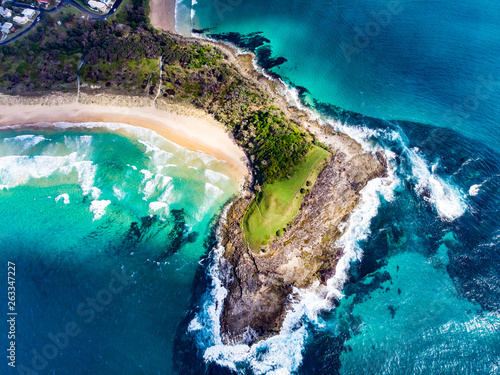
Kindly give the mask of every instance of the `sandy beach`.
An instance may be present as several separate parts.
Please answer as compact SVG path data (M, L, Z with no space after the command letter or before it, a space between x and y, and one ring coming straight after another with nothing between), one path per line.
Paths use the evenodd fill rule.
M150 21L153 26L154 27L160 30L168 32L175 33L175 16L176 0L149 0L150 12Z
M248 173L247 158L243 152L225 131L222 125L209 116L195 109L176 108L173 104L170 110L161 110L151 106L128 106L74 103L52 104L25 104L22 102L9 105L0 105L0 126L31 124L42 122L52 123L59 122L81 123L86 122L106 122L123 123L152 130L163 137L176 144L190 150L203 152L227 163L228 173L233 180L242 186Z

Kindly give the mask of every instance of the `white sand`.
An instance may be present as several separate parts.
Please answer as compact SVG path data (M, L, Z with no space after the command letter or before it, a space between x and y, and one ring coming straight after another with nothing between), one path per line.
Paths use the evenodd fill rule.
M176 0L149 0L150 12L150 21L153 27L160 30L175 33L175 14Z
M247 159L244 153L224 130L223 125L199 111L191 110L186 114L180 114L169 111L159 110L153 107L126 107L91 104L72 103L59 105L29 105L24 104L0 105L0 126L13 125L33 124L41 122L53 123L60 122L78 123L89 122L108 122L123 123L152 130L170 141L190 150L203 152L216 158L227 162L229 176L241 186L249 172L247 168Z

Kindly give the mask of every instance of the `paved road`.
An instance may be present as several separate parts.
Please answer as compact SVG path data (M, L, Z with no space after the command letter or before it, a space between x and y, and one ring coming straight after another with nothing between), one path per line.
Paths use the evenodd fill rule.
M121 4L123 0L116 0L114 4L108 13L104 15L101 15L91 12L87 9L83 7L74 0L62 0L57 6L49 10L21 3L14 1L11 4L16 7L27 9L34 9L40 12L37 18L33 21L29 27L13 37L7 41L0 43L0 45L6 45L11 43L28 33L42 20L46 13L55 13L59 11L63 6L69 5L73 6L84 13L88 15L90 18L100 20L105 20L115 13L118 8Z

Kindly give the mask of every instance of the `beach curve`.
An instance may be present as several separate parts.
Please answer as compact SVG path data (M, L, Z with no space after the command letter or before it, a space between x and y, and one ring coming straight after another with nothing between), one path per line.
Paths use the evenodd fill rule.
M141 106L140 103L133 106L123 106L116 104L86 104L74 102L68 102L58 103L56 99L48 103L36 103L36 101L14 101L10 103L7 99L8 106L2 102L0 117L0 127L19 125L28 125L40 123L58 123L62 122L77 123L93 122L114 123L122 123L151 130L171 142L192 151L202 152L227 163L227 171L230 177L241 189L249 173L249 168L247 158L243 151L232 139L221 124L201 111L183 106L171 105L164 110L149 106Z

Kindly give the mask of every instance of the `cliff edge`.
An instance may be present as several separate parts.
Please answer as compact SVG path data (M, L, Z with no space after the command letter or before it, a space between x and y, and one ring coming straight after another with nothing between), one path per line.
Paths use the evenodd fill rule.
M222 232L226 258L232 267L226 285L229 292L224 304L222 318L222 334L226 343L242 342L249 344L279 333L287 310L287 300L292 291L292 287L307 288L315 281L326 282L333 274L342 250L335 247L335 241L343 234L339 226L348 220L350 214L360 201L360 192L371 179L387 176L387 167L385 159L381 153L373 154L364 152L359 144L345 134L325 133L329 131L325 128L321 138L333 151L310 192L305 195L298 213L284 235L274 241L266 252L256 252L247 246L241 226L246 209L252 199L250 195L235 202L229 211L226 223Z

